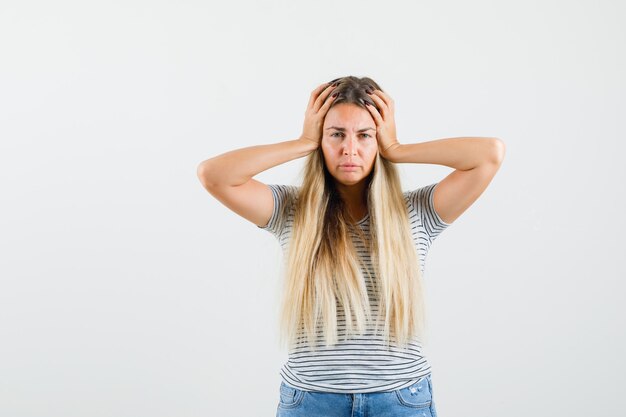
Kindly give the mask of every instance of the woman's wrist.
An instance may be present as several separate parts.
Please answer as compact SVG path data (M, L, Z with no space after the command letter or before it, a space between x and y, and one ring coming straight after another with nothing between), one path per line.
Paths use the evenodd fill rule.
M301 136L298 140L305 145L308 151L311 152L315 150L319 147L319 142L317 142L313 140Z

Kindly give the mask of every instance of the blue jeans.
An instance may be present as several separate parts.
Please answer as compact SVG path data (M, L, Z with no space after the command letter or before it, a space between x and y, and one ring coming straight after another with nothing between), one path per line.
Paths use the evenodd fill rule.
M276 417L437 417L433 395L431 374L419 381L408 387L388 392L358 393L354 394L305 391L292 387L281 381L280 390L280 398L277 410Z

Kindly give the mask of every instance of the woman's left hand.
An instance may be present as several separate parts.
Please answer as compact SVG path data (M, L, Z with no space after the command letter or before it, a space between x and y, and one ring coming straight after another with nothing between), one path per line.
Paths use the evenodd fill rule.
M377 128L376 136L381 156L385 157L389 151L399 145L396 135L396 129L394 115L395 108L393 99L388 95L380 90L376 89L368 91L369 97L377 104L378 109L366 101L365 104L376 124Z

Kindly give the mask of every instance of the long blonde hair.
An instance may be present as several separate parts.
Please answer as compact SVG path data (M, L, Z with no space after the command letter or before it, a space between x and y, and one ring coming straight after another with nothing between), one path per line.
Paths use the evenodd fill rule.
M424 333L424 298L418 254L411 235L408 214L397 169L394 164L377 154L366 188L370 222L369 237L359 227L353 228L350 215L334 184L334 180L326 168L322 149L319 147L306 158L302 185L298 194L286 202L284 209L288 210L290 205L295 205L292 233L287 249L284 267L284 288L279 316L280 341L292 347L302 342L301 330L308 347L315 350L321 336L327 347L338 342L337 320L340 313L346 319L346 337L365 333L368 322L375 318L375 330L378 335L379 327L383 323L383 339L388 346L393 342L397 347L405 348L413 337L421 339ZM353 229L362 238L371 257L375 277L374 296L379 305L377 316L373 317L363 270L370 276L368 268L361 264L349 233ZM344 77L344 95L340 84L335 90L340 92L334 104L349 102L364 107L361 98L374 104L364 91L363 85L380 89L370 78Z

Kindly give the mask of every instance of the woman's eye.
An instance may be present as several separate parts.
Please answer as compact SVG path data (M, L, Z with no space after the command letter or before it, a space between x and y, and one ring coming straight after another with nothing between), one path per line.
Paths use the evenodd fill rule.
M342 133L336 132L330 135L332 137L339 134L340 135L342 135ZM363 132L362 136L370 138L371 136L371 135L364 133Z

